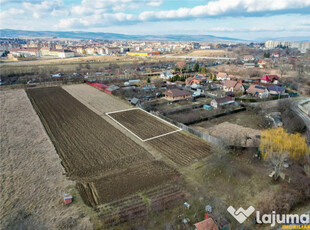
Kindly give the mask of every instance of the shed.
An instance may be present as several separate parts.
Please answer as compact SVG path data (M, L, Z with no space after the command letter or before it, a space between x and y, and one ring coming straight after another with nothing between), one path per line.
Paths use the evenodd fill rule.
M130 100L131 104L136 105L138 104L139 100L140 99L133 97L135 98L133 98Z
M184 206L188 209L189 209L191 205L187 202L184 202Z
M203 105L203 108L207 110L212 110L212 106L207 105Z
M106 90L110 92L112 92L119 89L121 87L114 85L110 85Z
M210 205L206 205L205 207L205 211L209 213L212 213L212 207ZM212 108L212 107L211 106L211 108Z
M72 203L72 195L69 193L67 193L63 195L63 197L65 205L67 205L71 203Z

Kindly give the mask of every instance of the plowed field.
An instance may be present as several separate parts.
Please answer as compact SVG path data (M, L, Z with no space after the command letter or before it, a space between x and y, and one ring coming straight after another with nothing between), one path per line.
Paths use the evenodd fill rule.
M187 135L181 132L171 134L151 140L147 142L149 144L159 151L168 158L176 163L181 166L185 166L189 165L195 161L193 160L199 160L207 157L210 153L211 146L206 142L190 135Z
M140 109L132 109L134 110L123 111L121 112L111 113L107 114L110 116L128 129L136 135L142 139L146 140L146 139L154 137L178 130L179 129L145 112Z
M51 87L27 90L28 95L42 122L53 142L65 168L68 176L79 182L79 190L86 203L91 205L95 205L115 199L149 188L162 182L170 181L177 172L170 168L162 162L155 162L153 158L146 150L126 136L61 88L57 87Z

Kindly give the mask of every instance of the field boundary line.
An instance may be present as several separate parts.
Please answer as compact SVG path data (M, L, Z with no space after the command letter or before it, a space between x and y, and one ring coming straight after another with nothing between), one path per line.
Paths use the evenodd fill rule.
M144 142L158 138L164 136L174 133L181 131L182 129L178 130L173 131L163 134L153 137L149 138L143 140Z
M154 117L159 120L164 121L162 122L166 123L171 126L177 129L178 130L182 130L181 128L161 118L155 115L140 108L131 108L127 109L119 110L115 111L109 112L104 113L107 115L120 112L124 112L132 110L136 110L138 109Z
M128 108L130 109L118 110L119 111L106 112L105 114L111 119L122 127L129 132L139 139L140 141L144 142L158 138L164 136L181 131L182 129L179 127L161 118L146 111L140 108ZM108 114L111 114L116 113L129 111L131 110L140 110L154 117L159 120L160 120L177 129L173 131L159 135L145 139L143 139L126 127L118 121Z
M148 114L164 122L173 127L177 128L177 130L180 130L178 131L182 130L182 129L175 125L170 123L170 122L167 121L155 115L140 108L139 109Z
M125 129L126 130L132 134L136 137L143 142L144 140L130 130L115 119L112 117L107 113L105 114L115 122Z
M107 114L105 115L116 113L123 112L127 111L141 109L139 108L129 108L127 109L120 110L109 112L104 113Z

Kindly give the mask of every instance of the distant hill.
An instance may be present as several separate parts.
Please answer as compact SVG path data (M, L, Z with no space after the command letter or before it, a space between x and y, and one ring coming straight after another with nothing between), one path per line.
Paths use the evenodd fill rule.
M71 31L28 31L22 30L0 29L0 37L13 38L20 38L31 37L35 38L40 37L47 37L51 38L55 37L60 38L83 39L95 39L118 40L146 40L153 41L151 40L162 41L191 41L220 42L224 42L235 41L245 42L245 40L227 37L218 37L210 35L129 35L113 33L93 32Z
M275 41L279 41L296 42L310 42L310 37L308 36L291 36L289 37L283 37L267 38L259 38L256 40L263 42L269 40Z

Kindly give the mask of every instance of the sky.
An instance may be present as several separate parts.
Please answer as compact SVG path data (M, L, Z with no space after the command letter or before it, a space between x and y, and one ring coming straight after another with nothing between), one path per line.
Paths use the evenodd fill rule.
M193 35L210 35L230 37L250 40L264 38L268 38L310 36L310 0L0 0L0 29L7 29L31 30L40 31L83 31L146 35L186 34Z

